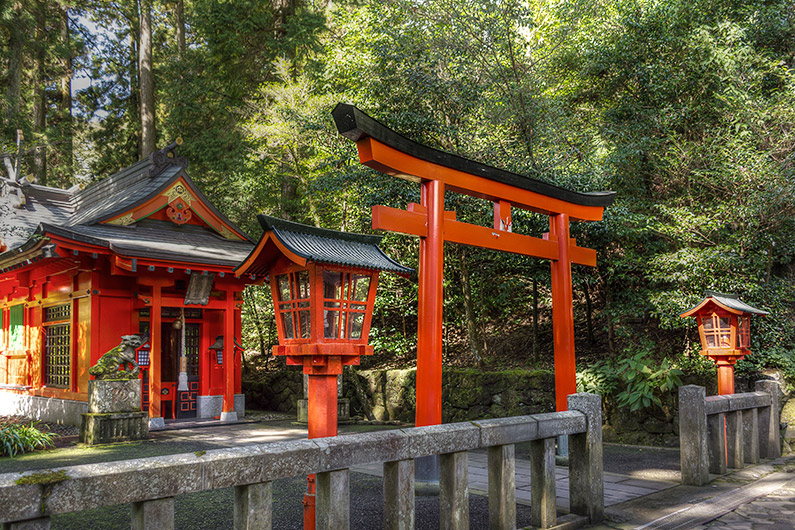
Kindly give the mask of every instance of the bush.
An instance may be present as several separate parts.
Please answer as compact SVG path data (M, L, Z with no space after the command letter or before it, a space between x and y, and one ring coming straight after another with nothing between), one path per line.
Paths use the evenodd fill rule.
M41 431L35 427L36 422L31 422L30 425L18 424L7 424L0 426L0 456L8 456L13 457L19 454L54 445L53 441L55 434Z

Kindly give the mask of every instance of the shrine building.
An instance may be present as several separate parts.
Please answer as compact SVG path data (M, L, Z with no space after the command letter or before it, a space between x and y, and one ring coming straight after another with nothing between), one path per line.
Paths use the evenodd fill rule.
M80 424L80 413L87 412L89 370L101 356L121 343L124 336L139 334L144 341L135 354L141 367L142 410L149 410L151 428L159 426L167 419L196 417L232 420L244 414L244 397L241 391L241 351L236 345L240 339L242 291L250 278L236 278L233 271L254 248L251 238L219 212L188 176L186 160L175 153L178 141L109 177L81 189L76 186L66 190L26 184L0 196L0 414L19 414L51 421Z

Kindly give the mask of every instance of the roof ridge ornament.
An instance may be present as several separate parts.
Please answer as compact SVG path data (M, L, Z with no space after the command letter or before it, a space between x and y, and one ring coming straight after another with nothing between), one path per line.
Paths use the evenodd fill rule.
M148 157L152 165L149 170L149 174L152 178L158 175L167 168L171 166L177 166L183 168L187 168L188 162L184 156L177 155L175 150L177 146L182 145L183 141L181 137L177 137L175 141L160 150L152 152Z

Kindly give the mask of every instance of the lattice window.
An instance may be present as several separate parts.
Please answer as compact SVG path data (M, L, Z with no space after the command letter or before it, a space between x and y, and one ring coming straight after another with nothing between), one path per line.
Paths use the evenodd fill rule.
M44 308L44 322L51 322L67 320L71 317L71 304L63 304L56 306L52 306Z
M187 323L185 329L185 352L187 359L187 372L189 376L199 376L199 355L200 333L200 325L196 323Z
M45 327L45 337L44 352L45 356L44 371L45 385L54 387L68 388L70 384L71 350L71 335L70 331L71 327L69 324L56 324Z

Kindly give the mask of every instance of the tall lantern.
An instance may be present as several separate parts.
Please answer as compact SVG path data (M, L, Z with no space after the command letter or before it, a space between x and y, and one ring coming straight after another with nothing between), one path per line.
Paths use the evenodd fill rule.
M287 364L301 366L308 377L308 438L333 436L337 435L337 378L345 365L358 365L361 355L371 355L374 347L367 345L375 298L379 270L407 275L412 271L385 255L378 246L381 237L316 228L259 214L258 219L264 231L256 247L235 272L236 276L269 277L280 344L273 349L274 355L286 357ZM310 475L308 489L304 502L304 529L314 529L314 477Z
M707 291L704 299L691 309L681 314L681 317L693 317L697 319L702 350L701 354L715 361L718 367L718 393L722 395L734 393L734 364L746 355L750 354L750 315L768 315L769 313L741 302L736 296Z

